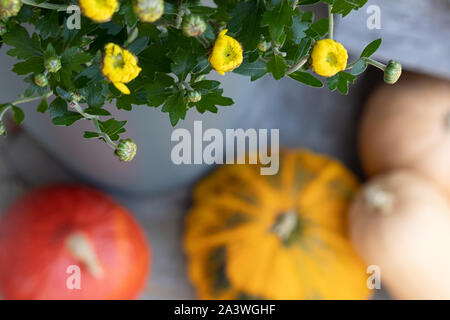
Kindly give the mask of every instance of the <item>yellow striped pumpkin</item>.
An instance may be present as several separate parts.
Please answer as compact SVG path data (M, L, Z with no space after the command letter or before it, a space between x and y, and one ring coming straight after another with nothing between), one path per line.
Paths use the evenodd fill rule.
M250 298L273 299L366 299L369 295L365 267L350 244L347 228L347 208L359 184L354 175L338 162L327 157L303 150L285 151L280 154L280 172L274 176L261 176L258 165L224 165L198 184L194 192L194 204L187 217L184 244L188 259L189 276L201 299L235 299Z

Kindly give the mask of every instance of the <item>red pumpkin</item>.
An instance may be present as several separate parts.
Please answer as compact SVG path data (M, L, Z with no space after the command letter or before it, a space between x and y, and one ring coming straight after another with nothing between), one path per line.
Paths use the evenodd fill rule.
M141 229L126 210L104 194L90 188L71 185L56 185L31 191L12 205L5 214L0 224L0 293L6 299L135 299L144 286L149 271L150 251ZM70 284L78 270L80 276L79 289Z

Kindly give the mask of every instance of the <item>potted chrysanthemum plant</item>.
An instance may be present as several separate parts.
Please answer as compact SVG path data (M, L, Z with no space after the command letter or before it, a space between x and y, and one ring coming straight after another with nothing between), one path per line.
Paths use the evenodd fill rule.
M18 59L12 70L25 78L28 87L17 99L0 105L0 132L6 134L1 118L10 109L17 123L21 123L24 118L21 103L36 101L38 112L48 114L54 125L69 126L84 120L92 123L92 129L84 131L84 138L96 138L108 144L120 161L131 161L136 153L137 147L132 138L126 135L125 121L116 120L104 106L114 105L117 109L132 110L132 106L143 105L161 107L161 111L168 114L171 125L175 126L190 112L217 112L219 107L233 105L233 100L225 96L220 81L204 78L212 72L226 80L230 72L248 76L251 82L270 74L276 80L288 77L313 87L323 87L325 82L329 89L347 94L350 85L370 64L383 70L386 82L395 84L401 73L401 65L393 60L386 65L371 58L381 44L381 38L365 46L358 60L349 63L346 48L333 39L333 16L347 14L364 6L368 0L216 0L211 2L176 0L78 0L0 0L0 41L10 47L7 54ZM329 18L317 19L304 5L328 5Z

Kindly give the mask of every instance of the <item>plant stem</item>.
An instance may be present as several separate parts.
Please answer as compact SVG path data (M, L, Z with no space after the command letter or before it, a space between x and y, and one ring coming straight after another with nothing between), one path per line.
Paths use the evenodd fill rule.
M117 148L117 144L113 142L109 136L110 135L108 135L101 131L98 120L98 117L92 118L96 131L110 147L114 150L118 149Z
M332 5L328 5L328 11L329 21L329 25L328 29L329 37L332 41L333 40L334 32L334 17L332 13Z
M70 104L76 111L77 112L85 118L85 119L93 121L96 132L97 133L98 133L100 138L102 138L113 150L117 149L117 144L113 142L109 136L101 130L99 123L99 119L98 116L85 113L82 108L76 101L72 101Z
M177 29L178 29L181 27L183 19L184 14L185 16L186 10L186 6L182 3L185 1L181 0L180 1L180 2L175 24Z
M290 67L286 72L286 74L290 74L295 72L301 68L308 60L308 56L307 56L302 59L296 64Z
M298 2L298 0L296 0L293 2L293 6L292 4L294 11L296 9Z
M16 105L33 101L40 99L47 98L53 94L53 91L50 91L45 94L38 96L27 97L25 98L19 99L10 103L10 104L15 105Z
M48 2L41 3L37 3L33 0L22 0L22 3L28 5L46 9L56 10L61 11L65 11L70 5L55 4L47 3Z
M361 58L352 63L347 65L346 70L352 69L356 64L362 60L366 61L367 63L372 65L384 71L386 67L386 65L382 63L372 59L368 58Z
M385 71L386 67L386 65L375 60L368 58L364 59L370 64L378 68L383 71Z

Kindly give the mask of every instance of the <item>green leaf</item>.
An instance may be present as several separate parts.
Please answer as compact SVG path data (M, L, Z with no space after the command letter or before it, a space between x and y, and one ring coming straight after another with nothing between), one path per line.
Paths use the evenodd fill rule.
M313 16L312 12L307 12L303 13L299 12L296 16L293 17L293 22L292 26L288 29L288 38L292 41L297 44L299 44L301 40L305 37L306 37L306 30L308 30L312 23Z
M261 37L263 30L261 27L261 19L263 12L263 1L257 0L252 0L247 2L239 2L236 6L230 13L231 18L227 25L227 27L230 33L235 35L237 39L243 46L245 51L249 51L255 49Z
M200 113L204 113L205 111L209 111L213 113L217 113L217 107L215 106L230 106L234 103L232 99L231 98L223 97L220 89L220 91L211 92L211 93L204 95L202 95L202 99L199 102L195 103L196 108Z
M56 87L56 92L58 96L67 101L68 101L72 98L71 97L70 93L60 87Z
M144 92L144 97L141 101L141 97L139 97L141 91L137 94L123 95L123 94L116 98L116 106L118 110L122 109L130 111L131 110L133 105L141 105L146 103L146 97Z
M65 112L67 112L67 102L61 98L59 97L58 97L52 101L49 107L50 113L50 117L53 119L61 116L64 115Z
M44 98L39 104L37 108L37 111L41 113L45 113L47 111L48 107L47 98Z
M73 124L75 122L83 118L79 113L71 111L66 111L63 115L56 117L52 119L53 124L59 126L69 126Z
M30 38L28 33L24 27L16 25L8 32L3 35L3 41L8 45L15 48L8 50L7 54L11 56L15 56L19 59L25 59L29 58L33 56L43 55L37 38Z
M100 135L97 132L85 131L83 135L83 137L87 139L94 138L99 138Z
M105 98L103 94L102 95L103 90L103 86L102 83L97 83L95 84L90 85L86 88L84 88L79 90L80 94L86 98L86 101L89 106L95 108L99 108L103 106L105 102Z
M123 15L125 22L128 27L133 27L137 24L138 19L136 15L133 10L133 8L132 1L128 0L120 3L120 8L119 13Z
M41 36L43 40L45 40L50 37L55 37L59 34L60 26L58 20L58 11L54 10L42 16L42 18L37 22L36 27L40 32L40 36Z
M332 9L332 13L338 14L342 14L342 16L346 16L347 15L353 10L357 10L362 7L366 4L368 0L335 0Z
M295 72L290 74L289 73L289 77L295 80L303 83L307 85L312 87L319 88L323 87L323 83L312 75L306 72L298 71Z
M146 93L147 103L150 106L157 107L164 103L168 97L172 94L172 90L170 89L174 83L174 79L168 75L162 74L157 74L154 81L143 86Z
M49 107L50 112L50 116L52 120L53 124L60 126L70 126L76 121L82 118L82 117L79 113L67 110L67 103L62 97L58 97L53 100Z
M193 70L197 63L197 59L195 55L189 50L185 48L180 47L175 53L168 55L174 61L171 64L171 68L172 72L178 76L180 80L184 80L187 76L189 72Z
M127 121L118 121L112 118L105 121L99 121L99 125L102 132L106 134L114 141L118 140L119 138L119 134L125 132L124 126L126 125Z
M154 43L149 46L140 54L139 59L139 64L146 67L141 71L142 75L152 78L156 72L170 73L171 69L170 67L171 61L168 56L167 47L163 45L158 43Z
M232 72L239 74L249 76L251 77L251 81L254 81L264 76L267 72L267 68L266 63L261 60L257 60L253 62L249 63L248 60L244 60L244 62L236 69Z
M149 39L148 37L142 37L137 39L129 45L127 49L136 56L140 54L147 46Z
M283 58L275 54L267 64L267 71L271 73L276 80L279 80L285 76L285 73L288 67L288 66Z
M181 92L177 91L176 93L172 95L168 98L163 106L162 111L167 113L168 111L171 124L174 126L178 123L180 119L185 119L187 108L184 98Z
M328 18L324 18L317 21L310 26L310 27L306 32L307 35L311 37L316 41L324 37L328 32Z
M362 74L366 69L367 67L367 62L363 59L361 59L353 66L350 72L351 74L356 75Z
M30 73L39 73L43 71L44 70L43 61L42 57L38 56L33 56L22 62L16 63L13 68L13 72L14 72L19 75L26 75Z
M16 123L16 124L20 125L24 119L25 117L25 115L23 111L18 107L14 105L11 105L13 112L13 118Z
M264 14L262 22L266 26L268 26L269 30L272 40L278 42L280 38L284 32L284 28L292 26L293 18L295 11L287 0L281 0L280 4L272 10L266 11Z
M62 70L70 74L73 72L79 72L85 69L85 64L91 61L92 57L89 53L85 52L81 52L77 47L72 47L65 50L61 56Z
M296 63L309 54L311 50L312 46L312 39L308 37L304 37L301 41L299 45L296 45L292 47L288 48L286 58L291 60L295 62Z
M335 91L337 89L344 95L348 94L349 88L349 83L354 83L356 76L346 72L342 71L341 71L334 76L327 79L327 84L329 88L331 91Z
M88 114L92 115L103 116L107 116L111 115L110 112L104 109L100 108L89 107L83 110L83 111Z
M375 40L365 47L360 57L363 58L368 58L374 54L378 49L380 46L382 42L382 39L378 39L376 40Z
M195 90L202 91L202 90L207 91L211 91L216 89L220 86L220 82L219 81L211 80L203 80L197 82L191 83L191 87Z

